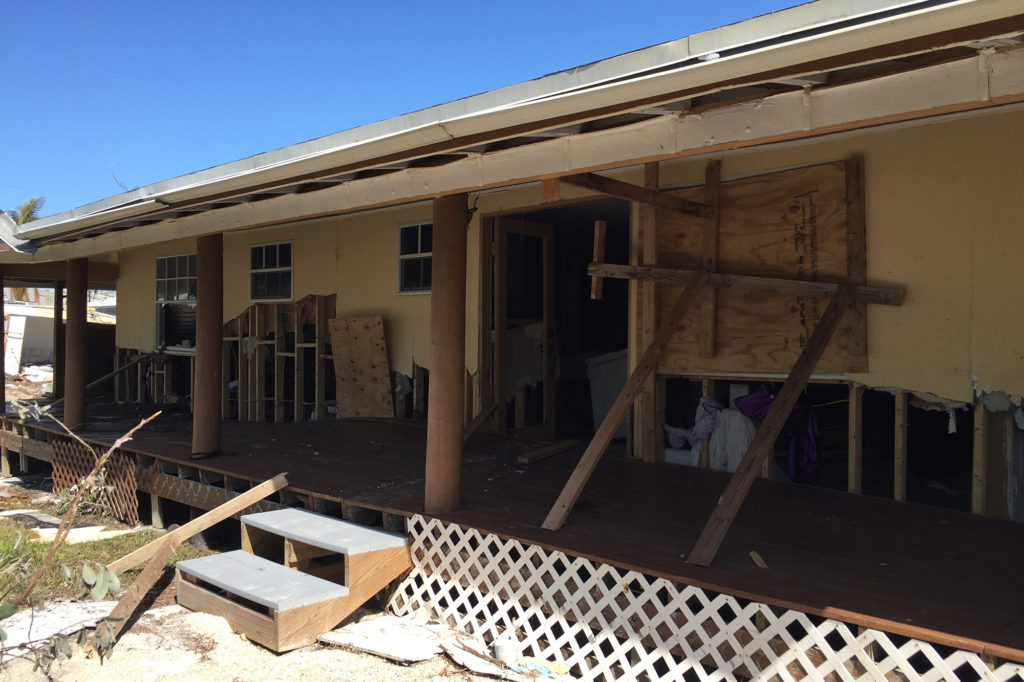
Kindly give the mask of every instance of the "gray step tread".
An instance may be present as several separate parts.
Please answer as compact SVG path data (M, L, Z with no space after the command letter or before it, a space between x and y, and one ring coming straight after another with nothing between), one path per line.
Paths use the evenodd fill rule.
M175 567L181 571L233 594L278 611L286 610L348 595L348 588L283 566L241 550L229 552L178 562Z
M408 545L407 537L363 526L302 509L289 508L245 515L240 519L243 524L299 542L329 550L341 554L351 555Z

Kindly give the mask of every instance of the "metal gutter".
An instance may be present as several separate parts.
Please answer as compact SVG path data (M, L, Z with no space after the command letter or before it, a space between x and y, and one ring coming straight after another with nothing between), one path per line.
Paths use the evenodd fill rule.
M243 192L250 187L291 181L337 169L368 167L375 161L410 158L444 149L456 150L468 140L501 139L503 131L544 128L606 114L617 107L624 111L634 102L646 102L737 81L756 73L795 67L802 63L1018 15L1021 11L1019 0L923 0L895 5L884 0L822 0L529 81L167 180L36 221L16 231L12 238L39 240L151 212L162 205L192 202L215 195ZM701 60L710 53L718 53L715 59Z

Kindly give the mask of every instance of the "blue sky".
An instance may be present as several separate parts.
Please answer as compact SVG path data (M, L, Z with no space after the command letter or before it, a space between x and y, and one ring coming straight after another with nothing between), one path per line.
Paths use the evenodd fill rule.
M600 59L790 6L795 0L732 0L706 3L629 0L577 2L521 0L517 2L284 2L154 1L4 0L0 3L0 77L4 100L0 107L0 209L12 209L28 197L46 196L45 216L121 192L116 180L132 188Z

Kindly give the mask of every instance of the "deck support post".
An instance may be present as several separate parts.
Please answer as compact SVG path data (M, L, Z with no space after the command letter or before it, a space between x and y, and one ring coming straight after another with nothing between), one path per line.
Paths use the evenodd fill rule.
M86 402L87 300L88 261L85 257L67 260L67 311L65 361L65 395L63 419L67 427L73 429L82 427L86 420L85 406Z
M221 450L221 389L223 322L223 236L218 234L197 238L197 308L195 374L193 401L193 430L192 453L211 453Z
M431 333L429 399L425 475L424 508L426 514L436 514L453 510L461 504L461 475L463 444L463 419L465 356L465 321L468 203L468 194L462 193L435 199L433 203L433 269L431 301Z
M157 529L163 529L165 526L163 515L163 499L156 494L150 493L151 519L151 525Z

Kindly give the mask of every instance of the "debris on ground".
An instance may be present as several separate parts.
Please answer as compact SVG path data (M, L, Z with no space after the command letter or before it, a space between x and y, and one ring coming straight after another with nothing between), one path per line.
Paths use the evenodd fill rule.
M55 635L73 635L83 628L95 626L97 622L108 616L115 603L111 601L85 602L74 600L58 600L47 604L44 609L25 609L2 621L2 627L8 638L4 641L4 658L14 655L20 655L27 652L26 645L47 640Z

